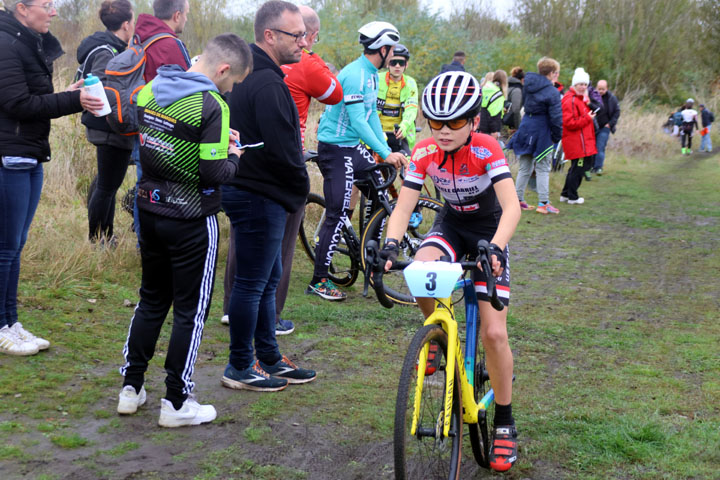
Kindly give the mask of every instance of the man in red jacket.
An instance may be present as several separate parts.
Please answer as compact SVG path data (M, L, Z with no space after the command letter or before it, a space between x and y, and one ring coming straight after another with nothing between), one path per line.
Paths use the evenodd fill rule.
M176 36L182 32L187 21L189 10L188 0L155 0L153 4L154 16L146 14L140 14L137 19L135 32L139 37L140 41L144 41L154 35L160 33L167 33L176 38L164 38L157 41L146 51L146 65L144 75L146 83L155 78L158 68L164 65L177 64L185 70L190 67L190 57L184 43Z
M582 68L577 68L572 79L572 86L563 97L561 103L563 118L563 126L562 145L566 159L571 161L572 165L567 174L560 201L570 204L583 204L585 199L577 194L586 170L592 167L593 155L597 154L595 135L594 121L597 111L592 111L588 105L589 101L588 86L590 81L589 74Z
M285 80L297 107L300 119L301 133L304 142L304 135L311 97L325 104L332 105L339 103L343 97L342 87L323 60L316 53L312 52L313 45L319 41L320 18L312 8L305 6L299 6L305 25L307 33L306 40L308 48L303 50L302 57L299 63L280 66L286 74Z
M320 20L317 14L312 8L305 6L298 6L305 25L307 48L303 49L302 56L299 63L280 65L286 75L285 80L298 111L301 137L304 145L306 125L310 103L313 98L325 104L333 105L339 103L343 97L342 87L320 56L312 51L313 45L319 41ZM276 292L276 335L285 335L294 332L294 322L281 317L288 291L296 240L304 212L302 208L296 212L287 214L281 250L282 274ZM224 312L228 312L230 294L236 266L233 248L228 250L228 258L224 285L225 289ZM230 323L227 313L223 318L222 323ZM234 236L231 229L230 244L234 246Z

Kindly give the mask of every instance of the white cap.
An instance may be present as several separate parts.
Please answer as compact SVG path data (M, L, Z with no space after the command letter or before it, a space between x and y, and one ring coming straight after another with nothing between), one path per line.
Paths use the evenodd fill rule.
M589 74L581 67L576 68L574 74L572 78L572 86L582 83L589 85L590 81Z
M688 98L686 101L686 103L694 103L694 100L692 98Z

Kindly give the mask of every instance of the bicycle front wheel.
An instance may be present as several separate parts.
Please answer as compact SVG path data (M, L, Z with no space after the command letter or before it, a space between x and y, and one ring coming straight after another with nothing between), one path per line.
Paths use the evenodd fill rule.
M443 206L441 202L433 198L421 196L411 218L406 234L400 242L398 261L412 260L423 241L433 226L437 212L441 210ZM416 302L406 285L402 271L389 271L383 277L383 284L386 295L395 303L413 306ZM384 209L380 209L373 214L362 236L361 263L363 270L365 269L365 247L370 240L376 240L380 246L384 244L386 233L386 224L390 214ZM390 206L394 208L395 202ZM370 282L374 282L371 277Z
M448 334L438 325L427 325L418 331L411 342L402 367L396 404L394 431L394 446L395 478L403 480L432 478L455 480L459 478L460 470L462 435L462 406L459 382L459 367L455 365L455 379L452 398L449 437L444 437L443 432L444 424L447 353ZM429 360L423 365L418 365L420 354L426 348L436 350L434 360ZM415 401L419 367L426 370L420 394L419 403ZM416 403L419 405L416 430L412 435L413 416Z
M469 424L468 426L470 441L474 457L476 461L481 467L490 468L489 456L491 447L490 443L492 439L489 434L489 422L494 418L494 407L495 403L493 399L485 409L479 411L478 420L478 424ZM478 334L474 386L475 402L477 403L487 394L491 387L489 375L487 369L484 351Z
M307 198L303 217L299 231L299 237L304 250L311 261L315 262L315 248L319 238L320 230L325 220L325 202L323 197L314 193L310 193ZM340 286L350 286L356 281L359 271L359 266L357 260L349 250L348 246L352 240L347 229L343 226L341 240L334 253L328 272L329 280Z

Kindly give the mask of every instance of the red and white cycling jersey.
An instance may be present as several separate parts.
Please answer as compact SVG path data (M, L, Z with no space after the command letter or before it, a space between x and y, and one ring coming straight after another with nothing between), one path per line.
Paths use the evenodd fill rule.
M512 177L502 150L497 141L491 136L473 132L470 144L464 146L454 153L445 153L431 137L418 143L413 151L412 157L407 169L403 186L420 191L427 176L431 178L435 185L451 208L460 213L489 214L498 211L500 207L492 185L503 179Z

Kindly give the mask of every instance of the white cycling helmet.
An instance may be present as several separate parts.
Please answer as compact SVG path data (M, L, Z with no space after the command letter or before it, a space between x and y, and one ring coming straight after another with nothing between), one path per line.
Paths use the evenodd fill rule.
M424 89L421 102L423 114L430 119L443 121L476 116L479 112L481 103L481 90L479 82L472 74L460 71L450 71L434 77Z
M377 21L373 21L363 26L358 30L359 34L359 43L366 48L373 50L377 50L384 46L394 46L399 42L400 36L396 27L387 22Z

